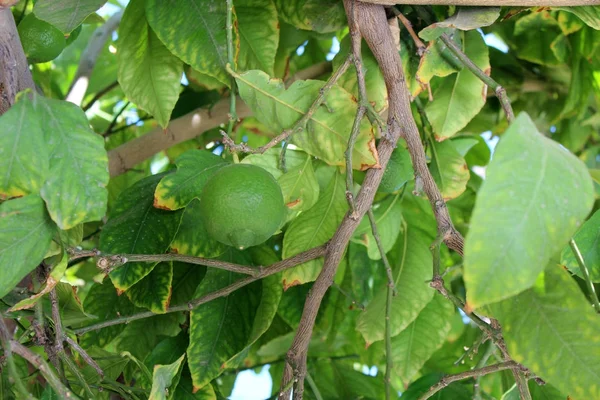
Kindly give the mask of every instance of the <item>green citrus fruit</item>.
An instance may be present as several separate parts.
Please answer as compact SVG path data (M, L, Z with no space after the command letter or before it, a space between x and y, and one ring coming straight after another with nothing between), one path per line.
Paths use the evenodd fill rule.
M200 199L200 206L202 218L208 233L218 241L241 249L263 243L279 228L284 219L285 213L285 207L281 188L273 176L262 168L248 164L233 164L222 168L211 177L204 187Z
M407 150L403 147L399 146L393 152L387 165L377 192L386 193L392 193L398 190L407 182L412 179L414 174L410 156Z
M58 29L52 25L35 17L33 14L28 14L19 24L18 31L23 48L29 62L34 63L48 62L56 58L62 52L66 45L64 34Z

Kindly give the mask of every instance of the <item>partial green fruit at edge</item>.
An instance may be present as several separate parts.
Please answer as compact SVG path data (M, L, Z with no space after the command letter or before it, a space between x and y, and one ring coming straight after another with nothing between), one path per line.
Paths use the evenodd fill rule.
M64 35L59 29L48 23L37 18L32 14L28 14L19 24L18 31L25 55L30 63L39 63L51 61L60 55L66 45L66 41Z
M200 208L203 221L208 232L213 238L222 243L241 249L260 244L267 240L280 227L285 215L285 207L281 188L273 176L262 168L248 164L234 164L222 168L207 182L203 189L200 200Z

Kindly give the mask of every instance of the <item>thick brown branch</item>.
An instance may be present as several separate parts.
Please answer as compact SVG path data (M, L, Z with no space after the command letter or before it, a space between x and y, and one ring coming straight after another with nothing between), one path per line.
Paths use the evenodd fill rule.
M5 8L0 6L0 116L4 113L14 104L17 93L26 89L30 89L35 90L35 88L25 55L22 48L14 19L10 7Z
M302 399L304 388L304 379L306 375L306 363L308 347L321 301L333 281L338 265L352 234L371 205L388 161L400 135L400 126L397 113L402 111L397 103L399 96L407 96L407 90L399 56L392 36L388 27L384 7L369 5L349 0L345 0L344 4L349 21L351 31L358 28L377 59L386 79L390 109L387 134L383 136L377 149L381 165L381 169L369 169L355 203L355 219L350 212L345 217L333 237L327 249L323 268L307 297L300 323L291 347L287 354L287 362L280 388L287 388L290 382L294 379L294 399ZM281 393L283 399L289 399L289 391ZM404 118L410 117L410 105L407 113Z
M298 254L292 257L282 260L267 267L260 269L260 273L240 280L226 287L196 299L194 299L187 303L171 307L167 309L166 313L170 313L191 310L201 305L218 298L227 296L236 290L251 283L266 277L294 267L306 262L323 256L326 252L326 245L322 245ZM144 312L132 315L102 322L82 328L74 330L75 334L80 335L92 331L115 325L128 323L137 320L151 317L157 314L150 312Z

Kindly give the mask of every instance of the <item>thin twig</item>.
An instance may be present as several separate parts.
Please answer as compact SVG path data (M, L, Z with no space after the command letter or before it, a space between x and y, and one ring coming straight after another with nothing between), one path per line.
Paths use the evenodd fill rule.
M588 270L587 266L575 241L572 238L569 242L569 244L578 264L579 264L580 270L583 275L589 295L593 303L596 312L600 312L600 303Z
M393 297L397 295L391 268L384 249L378 232L374 215L371 208L367 213L370 222L372 233L374 237L385 267L388 281L385 315L385 341L386 355L385 388L385 395L386 400L390 400L392 398L391 393L391 375L393 368L393 364L391 338L391 313Z
M367 212L372 232L383 262L388 282L388 288L392 289L393 296L397 296L397 291L395 286L392 269L385 252L376 224L376 220L371 208Z
M459 373L452 375L448 375L442 378L438 383L434 385L424 394L419 397L419 400L426 400L433 396L436 393L454 382L470 378L481 376L500 371L514 368L519 365L513 361L509 361L480 368Z
M5 362L7 363L9 376L12 378L12 383L15 385L16 391L22 398L32 400L36 398L32 395L31 395L23 383L20 377L13 358L11 343L11 335L4 321L4 316L0 313L0 339L4 352Z
M76 397L61 381L55 374L51 367L48 364L40 355L36 354L15 340L10 340L10 343L12 351L25 359L40 371L48 383L61 398L67 399Z
M405 17L402 13L398 12L397 17L401 22L405 28L406 28L414 42L417 47L417 53L419 57L425 54L427 50L427 46L423 43L415 32L410 21Z
M261 272L260 268L241 265L223 261L192 256L181 254L167 253L169 254L131 254L103 255L98 258L96 265L106 273L110 272L126 263L133 262L154 262L177 261L219 269L255 276L259 275Z
M482 356L480 360L476 363L475 369L483 368L489 359L493 354L495 350L493 343L489 342L486 347L485 351ZM474 387L474 391L473 400L481 400L481 388L480 386L481 376L477 376L475 379Z
M352 161L354 146L360 130L360 126L369 104L366 89L365 78L365 74L362 62L362 38L359 31L356 27L350 31L351 41L351 49L352 59L355 65L358 88L358 106L351 132L345 152L346 166L346 197L349 204L351 215L355 218L357 217L355 208L353 188L354 187L353 174L353 161Z
M113 133L113 129L117 123L118 119L121 115L131 103L130 101L126 101L124 104L114 116L113 119L106 130L102 135L103 137L107 137Z
M226 0L227 12L226 22L227 44L227 48L228 64L231 69L235 69L233 45L233 31L232 26L233 4L232 0ZM233 74L230 81L230 102L229 119L227 131L228 137L232 137L233 128L237 120L238 120L236 112L236 85L235 76ZM232 150L235 163L239 161L237 153ZM235 142L235 138L231 139Z
M192 300L187 303L171 307L166 310L166 313L170 313L184 311L188 311L217 298L224 297L238 289L258 280L296 266L308 261L318 258L324 255L327 248L327 244L311 249L273 264L271 266L260 269L258 274L237 281L230 285L201 297ZM74 330L75 335L81 335L88 332L119 324L125 324L137 320L151 317L157 314L150 312L143 312L102 322L96 324Z
M78 385L82 387L86 393L88 399L92 399L95 397L92 391L85 378L80 371L78 367L64 351L58 354L61 360L67 367L77 380Z
M145 116L141 117L138 120L130 124L125 125L114 129L111 132L104 135L105 138L113 135L134 126L138 126L141 122L154 119L154 117L150 115Z
M440 38L454 56L458 62L468 69L485 84L493 90L501 104L509 123L511 123L514 119L514 114L510 100L507 95L506 90L497 82L477 66L456 44L450 37L449 35L444 33ZM423 7L414 7L419 14L419 16L429 24L431 21L428 13L424 9ZM395 12L400 14L398 10L394 8Z
M106 94L111 91L119 85L119 81L115 81L113 82L96 93L89 102L82 106L82 111L86 111L92 107L98 100Z
M316 400L324 400L314 381L308 372L307 371L306 378L308 383L314 395Z
M104 373L100 366L96 362L77 342L69 337L70 336L65 335L64 339L69 345L71 347L76 351L77 351L84 361L89 365L97 372L100 377L104 378Z
M461 63L489 87L493 90L501 104L509 123L511 123L514 119L514 114L510 100L507 95L506 90L497 82L477 66L456 44L447 34L442 34L441 39L448 48L458 59Z
M226 132L221 131L223 138L223 142L230 151L254 154L262 154L271 148L286 140L294 134L302 132L313 115L324 101L329 91L348 68L351 62L350 55L341 66L336 70L325 84L319 91L319 94L307 111L291 128L285 130L274 138L268 143L260 147L255 149L249 146L245 143L235 144L235 142ZM228 67L228 72L235 77L240 76Z
M347 292L341 287L336 283L334 282L331 287L337 290L345 297L351 301L352 306L356 306L359 309L363 311L365 310L365 306L361 303L355 299L353 295Z

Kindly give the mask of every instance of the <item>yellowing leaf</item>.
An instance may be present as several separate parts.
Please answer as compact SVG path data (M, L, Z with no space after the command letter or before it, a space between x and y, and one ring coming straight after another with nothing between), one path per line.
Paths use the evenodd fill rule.
M252 110L256 118L273 130L279 132L292 127L308 110L325 82L314 80L296 81L287 90L281 80L271 78L261 71L253 70L235 76L239 87L240 95ZM347 145L357 107L356 101L348 92L337 86L333 86L322 106L317 109L302 132L294 134L292 141L308 153L320 158L331 165L345 165L344 152ZM378 156L375 148L374 133L369 123L366 119L361 122L361 129L353 151L353 168L363 170L378 165Z

